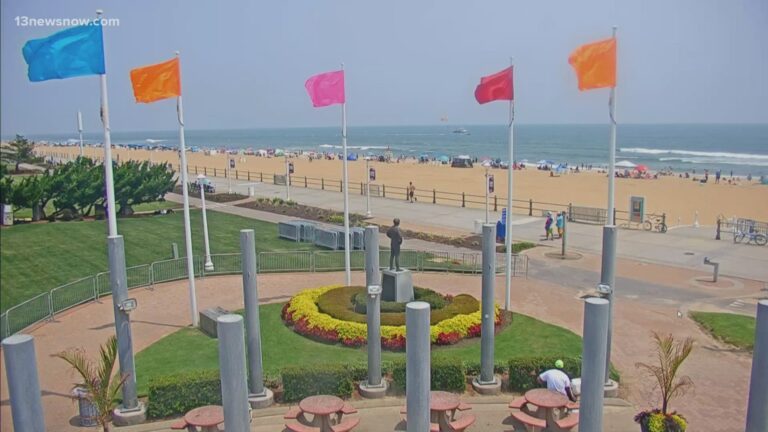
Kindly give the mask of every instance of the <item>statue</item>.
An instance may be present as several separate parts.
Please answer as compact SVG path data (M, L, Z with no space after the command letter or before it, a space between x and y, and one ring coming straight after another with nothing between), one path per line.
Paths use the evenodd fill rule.
M398 217L393 220L393 226L388 229L386 233L387 237L391 239L391 250L390 255L389 270L393 270L393 264L394 262L396 271L401 271L399 263L400 248L403 241L402 235L400 231L400 221Z

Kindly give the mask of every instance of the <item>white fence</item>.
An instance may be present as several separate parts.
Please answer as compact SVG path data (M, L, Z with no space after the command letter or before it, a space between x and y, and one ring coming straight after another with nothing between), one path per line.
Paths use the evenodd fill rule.
M103 272L62 285L10 308L0 316L0 337L4 338L42 321L54 319L55 315L71 308L111 294L109 272ZM257 254L257 273L340 271L344 268L344 251L286 251L282 252L261 252ZM437 271L471 273L481 272L481 253L457 253L453 252L401 250L400 265L415 271ZM186 258L182 258L159 261L126 269L128 289L152 286L159 283L188 278ZM211 255L214 271L205 271L203 257L197 256L194 261L194 272L197 277L242 273L241 253ZM529 258L525 255L513 255L513 276L518 277L527 277ZM351 270L364 270L364 251L351 251ZM388 267L389 251L380 251L380 268ZM497 255L497 273L504 273L503 256Z

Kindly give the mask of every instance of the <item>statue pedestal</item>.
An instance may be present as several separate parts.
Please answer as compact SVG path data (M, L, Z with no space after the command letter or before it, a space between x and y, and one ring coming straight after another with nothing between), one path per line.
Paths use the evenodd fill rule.
M388 301L401 302L401 303L413 301L414 297L413 285L411 272L405 268L399 271L391 270L382 270L382 277L381 281L382 287L382 301Z

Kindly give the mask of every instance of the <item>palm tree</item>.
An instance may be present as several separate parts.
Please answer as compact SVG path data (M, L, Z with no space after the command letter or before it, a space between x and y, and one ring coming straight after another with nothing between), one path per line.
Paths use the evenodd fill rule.
M117 355L117 340L115 336L111 336L105 344L100 347L100 355L98 361L93 361L87 358L83 349L70 349L54 355L68 362L82 378L84 382L75 384L74 388L83 388L86 392L86 397L95 407L97 412L96 417L104 432L109 432L112 413L118 393L128 376L113 377L113 371Z
M676 341L672 335L661 336L654 331L653 335L656 345L656 349L658 365L651 365L644 363L636 363L636 366L648 370L650 375L657 379L661 393L662 401L661 413L666 415L669 404L672 399L678 396L682 396L693 384L689 376L682 376L677 379L677 374L680 367L692 351L693 345L693 339L689 337L681 341Z

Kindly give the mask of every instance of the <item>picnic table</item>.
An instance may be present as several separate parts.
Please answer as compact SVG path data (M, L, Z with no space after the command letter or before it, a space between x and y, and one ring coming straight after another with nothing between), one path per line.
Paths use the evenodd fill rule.
M302 412L314 415L312 425L320 428L320 432L332 432L332 416L340 412L344 406L344 401L336 396L325 395L309 396L298 403Z
M538 388L527 391L524 395L527 402L540 408L536 411L538 417L546 420L547 427L553 427L568 404L569 400L567 396L552 390L542 388Z
M430 404L431 422L439 425L441 431L445 430L449 430L449 422L455 411L460 406L460 399L458 395L449 392L439 391L430 391Z
M223 407L211 405L195 408L184 415L184 420L189 426L202 428L202 432L218 432L218 425L224 422L224 416Z

